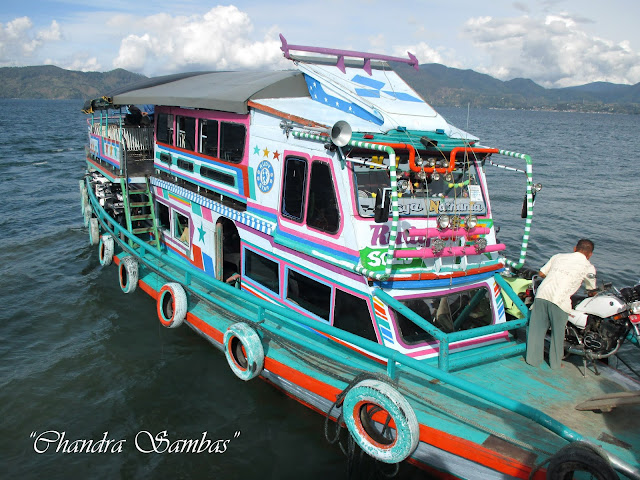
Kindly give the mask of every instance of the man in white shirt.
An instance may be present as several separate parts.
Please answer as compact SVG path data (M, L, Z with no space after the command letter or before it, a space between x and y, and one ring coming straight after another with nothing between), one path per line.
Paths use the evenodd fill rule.
M527 341L526 362L533 366L539 366L543 360L545 334L551 324L551 334L549 354L549 364L552 369L560 368L564 352L564 332L568 319L568 314L572 309L570 297L577 292L583 282L587 291L595 289L596 285L596 269L589 261L594 249L594 243L587 239L580 239L572 253L554 255L541 269L539 273L544 279L542 283L537 290L531 313L527 334Z

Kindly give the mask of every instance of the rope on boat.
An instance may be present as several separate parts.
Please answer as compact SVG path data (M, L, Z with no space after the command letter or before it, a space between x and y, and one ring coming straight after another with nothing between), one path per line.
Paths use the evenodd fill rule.
M553 455L552 453L538 448L530 444L510 437L504 434L483 425L477 422L439 404L425 397L420 397L418 401L446 414L452 416L465 423L478 429L479 430L499 438L507 442L518 446L526 450L535 451L535 452L549 456Z
M348 468L349 478L354 478L356 459L361 464L365 458L373 461L378 472L387 478L392 478L396 476L399 471L399 463L395 463L392 471L388 473L383 471L381 467L382 462L369 456L361 449L357 445L352 435L348 434L346 447L342 444L341 437L342 430L345 426L343 420L342 407L344 399L349 391L363 380L369 379L378 380L387 383L392 383L397 387L397 383L385 375L368 372L362 372L354 377L347 385L337 396L335 401L326 413L324 427L325 440L332 445L338 443L343 453L347 456L349 464ZM334 409L341 410L336 418L335 436L330 437L329 426L331 414ZM370 478L367 474L364 478Z

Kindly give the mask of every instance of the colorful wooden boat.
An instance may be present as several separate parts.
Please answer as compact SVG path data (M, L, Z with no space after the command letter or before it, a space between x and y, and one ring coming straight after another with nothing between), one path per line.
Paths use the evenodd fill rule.
M522 359L528 311L503 276L505 268L520 269L525 261L535 193L530 156L480 145L477 138L447 123L389 65L396 61L418 67L417 60L288 44L282 37L282 50L297 69L289 71L204 72L158 77L85 103L88 120L87 174L80 184L84 219L103 266L116 263L122 290L130 294L139 288L156 299L159 322L170 329L186 324L223 351L233 372L244 381L260 376L297 400L343 425L364 452L384 463L410 462L443 477L471 478L559 478L574 470L587 470L599 478L640 478L640 431L627 420L640 414L637 403L605 413L575 410L575 406L600 395L639 391L640 384L603 365L599 377L570 363L559 372L529 367ZM484 168L492 165L525 174L524 232L518 261L500 256L505 246L497 242ZM505 312L505 300L522 312L523 319L511 319ZM153 107L144 113L135 105Z

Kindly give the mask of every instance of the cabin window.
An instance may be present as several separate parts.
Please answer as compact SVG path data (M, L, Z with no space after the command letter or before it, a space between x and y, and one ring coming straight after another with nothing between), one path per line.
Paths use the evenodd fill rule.
M401 300L402 304L445 333L450 333L490 325L492 321L491 300L488 288L482 287L438 297L426 297L415 299ZM399 333L406 344L413 344L436 340L432 336L399 312L393 311Z
M221 154L220 158L224 160L237 163L242 161L244 150L246 131L245 126L241 124L222 122L220 130L220 148Z
M173 114L159 113L156 120L157 130L156 134L158 142L167 143L165 144L173 145Z
M334 315L334 326L341 329L359 336L373 341L377 343L377 339L368 306L367 301L361 298L352 295L339 289L336 289Z
M274 292L279 293L279 268L278 263L254 252L249 250L245 250L245 275L268 288Z
M303 308L328 321L330 317L331 293L331 288L300 273L290 269L288 273L287 294L287 299L295 303Z
M466 160L459 156L456 160L455 169L451 173L451 177L441 173L435 174L410 171L406 158L400 157L397 172L398 212L401 217L419 217L436 216L442 213L457 214L463 216L471 214L478 215L486 215L487 209L479 183L480 173L480 162ZM390 163L388 158L365 156L361 157L354 153L351 158L371 162L366 165L352 164L358 213L361 217L375 217L376 196L382 194L387 198L391 195L390 176L388 169L372 168L371 165L382 162L386 167ZM449 161L442 155L434 156L423 151L418 153L425 165L435 162L438 169L439 162Z
M281 211L283 216L302 223L304 211L304 202L306 189L307 167L307 162L302 159L294 157L287 157L285 165L283 192L283 197Z
M177 166L182 169L191 172L195 171L194 170L194 166L193 162L182 160L184 159L178 159L177 162Z
M233 176L205 166L200 166L200 173L202 176L230 186L235 186L235 179Z
M218 157L218 121L209 119L202 119L199 121L200 129L200 153L213 157Z
M157 202L156 205L156 213L160 228L164 230L170 231L170 216L169 207L161 203Z
M174 237L184 244L188 246L190 242L190 234L189 221L188 217L178 212L174 212Z
M195 118L182 116L176 116L177 124L177 146L181 148L193 151L195 150Z
M332 176L331 170L328 164L323 162L312 162L309 186L309 195L307 219L306 223L309 227L329 233L336 233L339 228L340 218Z

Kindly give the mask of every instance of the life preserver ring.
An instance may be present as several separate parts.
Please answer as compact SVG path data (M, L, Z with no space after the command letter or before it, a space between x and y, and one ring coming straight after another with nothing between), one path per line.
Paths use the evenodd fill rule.
M99 261L102 266L109 266L112 262L114 251L114 241L113 237L109 234L105 234L100 237L99 248L98 246L99 254Z
M164 285L160 290L157 301L157 312L161 324L168 328L176 328L182 324L186 316L188 304L186 294L182 286L177 283L172 282Z
M348 391L344 399L342 412L345 423L352 436L365 453L378 460L385 463L398 463L409 457L417 447L419 440L419 425L414 411L407 401L399 392L389 385L379 380L367 379L360 382Z
M260 337L250 326L245 323L237 323L230 326L224 334L224 338L225 356L234 374L244 381L247 381L259 375L263 369L264 365L264 351Z
M119 281L121 289L125 293L132 293L136 289L138 281L138 264L134 257L127 256L120 259L119 270Z
M619 477L607 459L593 446L586 442L571 442L559 450L550 460L546 475L547 480L562 480L566 478L573 478L573 472L584 472L590 474L592 479L601 480L618 480Z
M98 218L91 218L88 225L89 233L89 243L92 245L97 245L100 240L100 235L98 222Z

